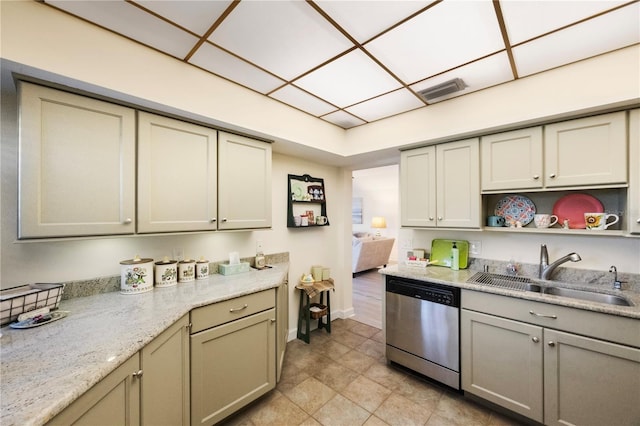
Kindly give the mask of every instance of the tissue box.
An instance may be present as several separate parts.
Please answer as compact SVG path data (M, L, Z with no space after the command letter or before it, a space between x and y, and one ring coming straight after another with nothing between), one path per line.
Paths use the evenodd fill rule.
M218 264L218 272L223 275L231 275L250 271L250 264L247 262L240 262L242 263L232 265L228 264Z

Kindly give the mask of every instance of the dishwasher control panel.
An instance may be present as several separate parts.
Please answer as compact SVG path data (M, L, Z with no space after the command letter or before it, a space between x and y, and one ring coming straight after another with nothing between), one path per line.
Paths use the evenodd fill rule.
M392 278L388 276L386 284L386 291L426 301L454 307L459 307L460 293L460 289L455 287L451 287L433 283L407 279Z

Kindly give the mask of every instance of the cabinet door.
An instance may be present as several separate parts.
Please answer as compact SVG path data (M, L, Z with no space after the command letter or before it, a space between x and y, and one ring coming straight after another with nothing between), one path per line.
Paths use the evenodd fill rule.
M140 380L131 374L139 370L139 357L137 353L98 383L50 421L47 425L85 425L89 426L102 425L140 425Z
M557 123L545 126L545 186L550 187L577 186L608 184L627 184L626 112L618 112Z
M542 188L542 175L543 171L542 158L542 127L529 128L492 135L484 136L481 139L482 191L524 189Z
M218 422L275 387L276 377L276 349L275 345L276 335L276 312L272 309L191 335L191 420L193 425L210 425Z
M272 153L271 144L224 132L220 132L218 149L219 155L219 195L218 204L219 220L218 229L236 229L267 228L271 227L272 219L271 200L272 168Z
M480 209L481 201L479 179L479 142L478 138L444 144L436 146L437 158L436 168L437 172L436 184L437 188L436 193L437 223L439 227L480 228Z
M436 227L436 146L430 146L401 152L400 179L401 217L401 226L412 227Z
M462 309L461 314L461 355L462 359L461 372L463 390L539 422L543 421L543 361L542 328L536 326L470 311Z
M21 81L19 85L20 110L19 159L19 238L63 237L68 236L121 234L133 234L135 229L135 111L129 108Z
M544 329L545 375L545 424L552 425L560 424L593 425L640 425L640 350L633 348L552 330Z
M636 109L629 112L629 173L630 179L628 193L629 216L628 214L629 232L636 234L640 234L640 109Z
M188 425L190 420L189 330L189 317L188 313L142 349L141 354L141 367L143 371L141 391L141 420L143 425Z
M209 128L144 112L138 112L138 233L179 231L216 230L217 192L217 132Z

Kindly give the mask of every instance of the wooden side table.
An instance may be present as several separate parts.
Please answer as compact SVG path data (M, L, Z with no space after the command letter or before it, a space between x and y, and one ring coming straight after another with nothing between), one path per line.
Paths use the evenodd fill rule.
M328 280L318 281L314 282L312 286L306 286L299 283L295 287L300 290L299 313L297 331L297 338L310 344L310 334L311 312L311 299L320 293L320 304L324 305L324 298L325 292L327 297L326 308L326 313L318 318L318 329L325 329L327 333L331 333L331 316L330 293L334 288L334 281L330 277ZM326 316L326 320L322 319Z

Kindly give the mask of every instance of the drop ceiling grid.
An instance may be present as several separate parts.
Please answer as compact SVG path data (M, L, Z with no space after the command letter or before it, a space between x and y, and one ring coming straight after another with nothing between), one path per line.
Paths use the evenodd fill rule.
M362 1L309 0L305 1L175 1L133 0L108 2L45 0L47 4L247 88L347 129L425 106L415 92L454 78L462 78L467 86L464 90L436 99L442 101L628 46L640 43L639 0L562 1L530 2L500 0L496 7L490 0ZM508 51L513 55L513 69L509 61Z

